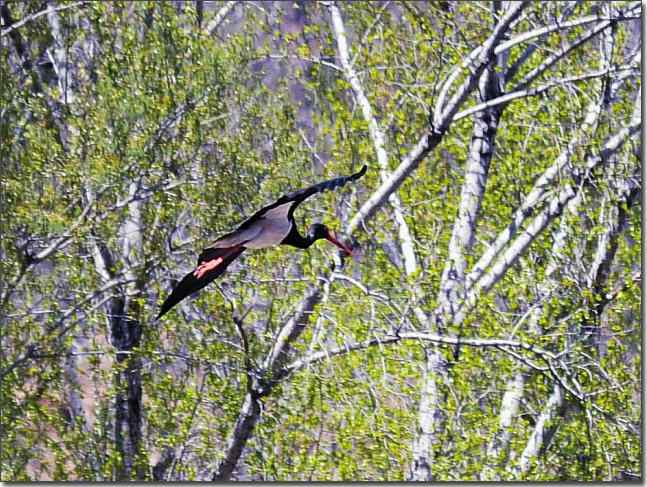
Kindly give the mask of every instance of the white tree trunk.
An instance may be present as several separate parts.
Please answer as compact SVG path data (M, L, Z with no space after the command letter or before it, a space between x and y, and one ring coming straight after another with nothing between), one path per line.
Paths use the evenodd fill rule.
M339 9L333 1L330 5L331 22L344 75L351 86L356 100L368 125L369 133L375 152L377 161L380 168L380 175L383 183L387 182L391 176L389 169L388 156L385 147L385 139L384 132L379 126L370 103L366 95L360 80L350 61L347 37L345 27ZM405 220L401 201L396 191L389 195L388 200L394 212L406 274L410 275L416 272L418 266L413 241L409 227Z

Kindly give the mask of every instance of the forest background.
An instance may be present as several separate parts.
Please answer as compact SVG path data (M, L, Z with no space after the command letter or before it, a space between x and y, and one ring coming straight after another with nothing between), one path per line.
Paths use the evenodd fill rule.
M639 2L445 2L244 2L170 1L166 2L2 1L1 8L1 212L0 275L2 480L633 480L641 478L641 227L641 7ZM344 258L323 242L304 252L285 247L245 254L220 280L155 323L159 304L175 282L191 269L202 246L278 196L318 181L357 171L365 163L370 168L362 180L311 199L296 212L300 226L323 220L357 247L353 258Z

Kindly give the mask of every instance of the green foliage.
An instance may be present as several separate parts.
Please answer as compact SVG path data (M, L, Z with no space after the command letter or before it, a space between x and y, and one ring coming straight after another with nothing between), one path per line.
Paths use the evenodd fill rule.
M164 480L210 479L236 422L247 388L246 359L257 370L308 288L330 278L332 248L321 242L303 254L287 248L245 253L218 283L170 312L162 322L152 322L163 295L194 265L195 255L210 238L227 231L264 204L292 189L369 164L370 170L358 185L308 201L295 216L301 229L316 220L340 230L381 181L367 122L356 105L347 78L319 61L337 56L325 6L305 3L306 28L295 33L268 17L267 6L239 6L231 26L211 36L197 24L195 7L168 2L93 2L59 13L64 40L75 63L73 101L61 107L66 136L47 99L61 99L60 87L21 70L2 40L0 151L2 174L0 262L3 349L0 386L3 444L0 454L2 480L116 480L125 462L115 438L115 399L127 389L121 378L137 363L142 383L143 428L131 478L153 479L154 468L169 451L174 452ZM606 376L578 363L577 381L592 394L584 405L569 397L555 420L554 438L524 477L529 480L599 480L617 478L621 471L640 472L640 437L634 430L640 422L640 282L633 277L640 263L640 208L624 208L627 219L605 289L581 288L589 269L572 270L571 261L591 262L605 224L600 215L617 204L611 184L601 177L580 212L564 216L560 224L579 230L567 242L537 323L541 332L517 325L539 294L538 284L546 281L559 221L542 233L460 327L449 322L444 332L474 338L516 338L556 353L572 345L572 353L592 356ZM238 466L241 478L297 481L406 480L410 466L424 376L425 344L404 340L330 357L293 373L262 400L263 411ZM342 278L333 280L292 350L290 361L404 329L425 327L412 316L412 306L434 311L460 196L473 123L463 118L398 191L414 239L420 270L408 277L392 256L399 232L387 205L358 234L361 256L346 261ZM343 4L355 64L376 117L386 132L390 169L395 168L424 133L440 81L492 31L487 8L460 1L451 15L435 4L402 3L388 9L375 1ZM504 461L518 459L555 384L548 373L527 372L521 411L512 424L509 451L492 460L485 451L498 430L502 398L508 380L525 366L500 350L465 347L440 384L447 427L434 447L434 476L439 480L482 480L487 467L502 480L517 480ZM566 147L600 81L592 78L573 90L559 89L510 103L501 118L469 268L496 237L540 175ZM131 318L142 325L142 342L119 361L106 303L114 296L129 297ZM633 102L626 88L572 158L578 166L631 116ZM588 44L552 67L539 82L586 72L600 63L599 49ZM50 26L43 16L18 29L34 61L55 41ZM132 190L138 191L144 233L140 248L124 255L124 223L134 216ZM552 18L554 7L537 7L515 28L522 32ZM603 347L573 340L589 325L606 334ZM115 256L106 282L95 256L100 244ZM16 19L40 11L40 3L9 3ZM556 49L583 32L577 29L547 39L546 50ZM594 307L620 282L626 283L599 318ZM30 260L59 237L66 243L35 266ZM544 60L536 52L514 77L519 80ZM635 164L630 148L617 156L628 175ZM248 342L248 355L233 316L241 317ZM587 15L593 7L583 2L573 15ZM619 27L615 59L627 34ZM563 179L549 192L552 196L571 181ZM526 46L517 46L509 53L514 59ZM129 295L132 280L141 292ZM473 95L463 108L479 102Z

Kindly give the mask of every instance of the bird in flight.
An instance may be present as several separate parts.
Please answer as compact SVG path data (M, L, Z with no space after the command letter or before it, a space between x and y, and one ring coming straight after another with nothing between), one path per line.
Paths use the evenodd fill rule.
M334 232L321 223L313 223L304 237L299 233L294 218L294 212L297 206L311 196L326 190L333 190L358 179L364 175L367 169L365 164L357 173L332 179L285 195L258 211L240 225L236 230L218 238L199 255L197 267L180 281L164 302L156 319L159 319L184 298L203 288L222 274L231 263L247 249L261 249L278 245L288 245L302 249L307 249L317 240L326 239L344 251L347 255L351 255L352 249L338 239Z

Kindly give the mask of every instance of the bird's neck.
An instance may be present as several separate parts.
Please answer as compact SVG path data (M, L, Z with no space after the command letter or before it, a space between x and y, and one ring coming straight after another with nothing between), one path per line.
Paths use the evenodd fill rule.
M311 246L316 240L313 236L309 235L305 237L300 234L295 224L293 224L289 234L285 238L280 244L289 245L301 249L305 249Z

